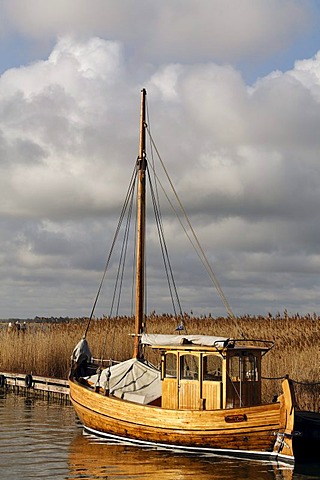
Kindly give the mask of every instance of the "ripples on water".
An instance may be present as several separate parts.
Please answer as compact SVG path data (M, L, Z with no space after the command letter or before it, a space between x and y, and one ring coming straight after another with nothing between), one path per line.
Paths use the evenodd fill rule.
M6 479L51 478L64 478L68 473L67 463L69 446L75 435L75 417L71 407L62 406L58 403L38 399L30 398L10 394L0 400L0 478Z
M91 436L82 434L82 430L76 421L73 408L59 403L9 394L0 397L0 478L17 480L34 479L50 479L125 480L129 479L160 480L216 480L220 479L237 480L301 480L315 478L320 479L320 464L313 467L312 476L285 467L281 468L268 463L223 458L214 456L188 456L166 451L137 448L129 445L106 442Z

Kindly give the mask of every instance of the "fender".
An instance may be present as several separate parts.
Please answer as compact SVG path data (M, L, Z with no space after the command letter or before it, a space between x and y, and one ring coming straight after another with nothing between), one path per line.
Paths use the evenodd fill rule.
M31 388L33 383L33 379L31 374L27 374L25 377L25 387L27 388Z

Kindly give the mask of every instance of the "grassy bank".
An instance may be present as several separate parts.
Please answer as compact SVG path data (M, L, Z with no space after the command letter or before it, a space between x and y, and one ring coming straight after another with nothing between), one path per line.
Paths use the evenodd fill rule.
M273 378L282 377L287 374L297 382L306 383L319 382L320 358L319 348L320 342L320 318L313 316L274 316L264 317L239 317L236 322L223 318L185 318L184 323L188 334L218 335L238 338L243 334L248 338L257 338L275 341L275 347L264 357L263 368L263 376ZM73 319L66 323L28 323L25 331L10 330L6 327L0 328L0 371L7 371L63 378L67 378L73 348L82 337L86 326L86 320ZM109 358L123 360L132 355L132 339L130 335L133 331L134 319L125 317L117 319L100 319L92 321L87 337L93 356L99 358ZM301 385L297 383L295 386L300 407L317 411L320 409L320 385ZM169 316L152 315L147 321L148 333L174 333L178 321ZM269 380L263 394L266 400L280 391L280 380ZM153 352L149 361L157 362Z

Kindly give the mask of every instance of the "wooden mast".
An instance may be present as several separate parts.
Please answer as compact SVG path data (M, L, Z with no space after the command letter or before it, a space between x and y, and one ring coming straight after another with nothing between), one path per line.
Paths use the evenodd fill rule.
M146 162L145 143L146 117L146 91L144 88L141 92L140 134L139 153L137 162L138 176L137 211L137 235L136 258L136 302L135 325L134 350L133 355L134 358L140 358L141 355L140 348L139 336L142 332L144 320L144 302L145 272L145 175L147 160Z

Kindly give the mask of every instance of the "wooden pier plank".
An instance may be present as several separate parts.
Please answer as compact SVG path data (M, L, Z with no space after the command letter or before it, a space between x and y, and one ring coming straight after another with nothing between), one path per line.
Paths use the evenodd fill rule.
M13 389L18 388L23 388L29 391L37 391L48 392L48 394L57 394L62 395L69 396L69 385L67 380L49 377L44 377L36 375L32 375L32 381L31 386L28 387L26 384L26 374L15 373L9 372L0 372L0 376L4 376L5 380L5 385L12 387Z

